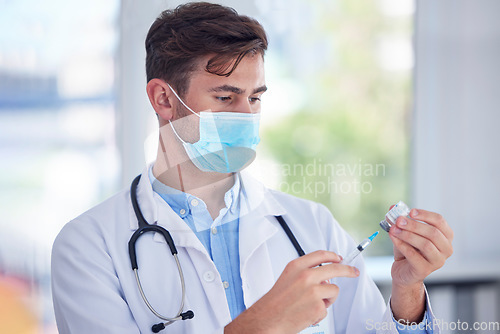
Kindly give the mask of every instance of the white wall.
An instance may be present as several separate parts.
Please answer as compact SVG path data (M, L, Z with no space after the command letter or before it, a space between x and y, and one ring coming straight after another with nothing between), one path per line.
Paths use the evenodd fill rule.
M500 231L500 223L497 212L500 206L500 149L500 132L498 128L500 121L500 21L497 16L500 11L500 0L441 0L437 1L417 1L416 38L415 106L413 123L412 174L413 204L418 207L429 208L443 213L455 231L455 252L452 262L466 264L483 260L494 260L486 263L484 267L499 267L500 245L498 238Z
M455 231L454 254L445 267L431 275L427 284L437 317L449 323L459 320L472 325L474 321L499 321L500 307L500 243L498 239L500 224L497 212L500 205L500 157L499 153L500 133L497 128L500 123L500 19L500 0L451 0L427 1L419 0L417 4L415 39L416 63L414 86L415 106L412 125L412 183L413 205L441 212ZM452 329L442 333L456 333Z

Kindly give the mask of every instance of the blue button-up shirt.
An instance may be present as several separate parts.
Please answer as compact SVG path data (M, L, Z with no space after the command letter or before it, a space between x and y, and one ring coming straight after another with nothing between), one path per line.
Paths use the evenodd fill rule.
M221 277L222 283L225 289L226 297L232 319L236 318L245 308L240 271L239 252L239 224L240 202L245 196L244 192L240 192L241 187L238 173L234 173L235 183L231 189L225 193L224 198L226 207L221 210L217 218L213 220L204 201L194 196L163 184L155 178L150 167L149 172L149 178L153 188L192 230L204 246L215 265ZM404 326L393 319L399 334L423 334L427 333L424 325L427 321L427 314L419 326Z

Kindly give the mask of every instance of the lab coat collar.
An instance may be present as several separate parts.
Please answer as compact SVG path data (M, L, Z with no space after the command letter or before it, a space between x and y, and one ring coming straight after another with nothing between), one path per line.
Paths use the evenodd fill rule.
M257 212L264 216L273 215L282 215L286 213L285 209L280 204L274 197L269 189L250 175L250 173L246 171L241 171L240 176L242 189L240 190L245 193L242 199L241 197L240 217Z

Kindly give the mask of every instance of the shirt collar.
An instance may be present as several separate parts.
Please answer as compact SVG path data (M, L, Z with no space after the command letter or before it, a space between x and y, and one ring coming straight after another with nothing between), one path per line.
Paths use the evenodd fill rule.
M154 176L152 170L154 165L151 165L148 169L149 180L151 184L153 191L159 195L172 209L176 214L182 218L186 217L189 213L189 195L179 190L169 186L161 182Z

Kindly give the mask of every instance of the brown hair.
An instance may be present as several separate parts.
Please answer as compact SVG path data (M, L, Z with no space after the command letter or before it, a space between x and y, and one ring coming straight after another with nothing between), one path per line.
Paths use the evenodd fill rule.
M267 47L267 39L265 31L258 21L243 15L239 15L233 8L205 2L194 2L181 5L173 10L163 11L150 28L145 41L146 51L146 73L148 82L155 77L165 80L177 90L178 94L182 95L188 90L190 74L196 69L198 59L202 57L212 55L205 68L207 72L221 76L229 76L235 69L243 58L249 54L259 54L263 56Z

